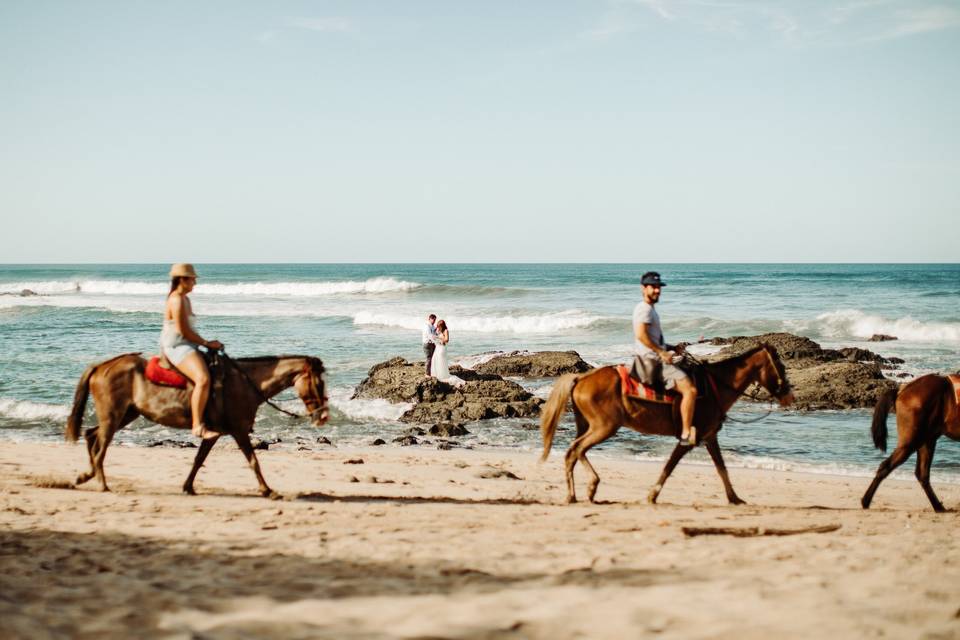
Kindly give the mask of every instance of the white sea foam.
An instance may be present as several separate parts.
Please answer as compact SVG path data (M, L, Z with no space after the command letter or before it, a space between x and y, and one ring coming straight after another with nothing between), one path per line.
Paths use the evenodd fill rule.
M412 408L413 403L392 403L382 399L351 399L352 389L332 389L330 393L330 403L335 410L352 420L371 420L377 422L397 422L406 411Z
M835 338L850 338L867 339L876 334L894 335L902 341L923 342L960 342L960 323L924 322L908 316L897 319L890 319L875 315L871 315L855 309L845 309L817 315L817 327L824 336Z
M586 313L579 310L569 310L562 312L535 315L497 316L462 316L450 315L445 318L452 332L463 331L481 333L504 333L547 334L565 330L585 328L603 319L603 317ZM362 311L353 315L354 324L362 326L366 325L396 327L413 330L419 330L424 322L421 316Z
M421 287L419 283L404 281L389 277L379 277L360 281L275 282L229 283L199 283L195 290L196 295L229 296L270 296L311 297L348 294L366 294L407 291ZM19 294L25 290L44 295L72 294L117 296L162 295L169 291L169 282L159 282L111 280L59 280L49 281L2 283L0 293Z
M521 353L526 354L530 351L511 352L499 351L491 351L479 354L470 355L451 361L451 365L458 365L466 369L474 369L478 366L493 359L493 358L510 353Z
M65 420L69 415L71 409L65 405L42 403L4 398L0 398L0 417L16 420L33 421Z

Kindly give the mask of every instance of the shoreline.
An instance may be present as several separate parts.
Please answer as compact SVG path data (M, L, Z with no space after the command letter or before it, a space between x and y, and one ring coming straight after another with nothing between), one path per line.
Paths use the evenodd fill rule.
M479 638L768 637L771 632L801 638L829 631L847 636L952 637L960 624L960 542L954 534L960 513L934 514L916 480L887 479L870 511L860 509L858 500L866 485L862 478L731 468L732 485L749 504L729 507L714 469L681 463L664 488L659 506L646 505L646 493L660 472L660 463L595 458L601 481L597 504L564 505L562 458L556 450L543 466L527 453L481 450L344 447L310 451L270 450L256 452L268 483L285 496L278 502L257 497L255 478L234 444L220 443L197 478L195 498L179 494L196 450L116 446L107 454L106 473L114 493L100 493L93 481L78 489L49 488L87 468L83 444L2 444L0 454L0 634L10 637L72 636L99 633L110 636L179 637ZM685 536L681 528L715 526L795 529L838 524L838 531L777 537ZM960 507L960 486L937 484L947 508ZM585 476L578 465L577 496L585 496Z

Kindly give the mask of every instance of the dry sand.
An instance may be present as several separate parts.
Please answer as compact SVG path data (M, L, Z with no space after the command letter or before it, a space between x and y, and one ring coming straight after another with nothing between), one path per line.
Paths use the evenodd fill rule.
M643 501L660 465L593 457L602 479L597 504L563 505L562 451L540 466L532 454L405 448L258 451L267 481L285 497L277 502L256 497L254 477L233 444L224 441L213 451L197 482L198 497L178 493L195 450L113 447L106 458L113 493L99 493L94 481L77 490L52 487L86 469L83 445L0 444L0 637L341 638L688 638L855 637L960 638L960 514L933 514L917 482L889 480L881 487L871 512L858 508L867 479L731 469L733 484L750 506L728 507L713 468L681 463L655 507ZM776 537L684 536L683 526L752 526L790 528L835 523L843 526L837 532ZM938 484L933 480L948 507L960 507L960 486ZM522 479L479 477L491 469L508 470Z

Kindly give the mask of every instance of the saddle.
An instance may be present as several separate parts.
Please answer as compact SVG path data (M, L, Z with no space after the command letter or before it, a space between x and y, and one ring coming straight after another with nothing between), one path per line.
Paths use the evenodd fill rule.
M672 404L680 398L680 394L674 391L664 391L662 387L662 381L659 388L641 382L634 377L631 370L624 365L617 365L617 371L621 382L622 394L627 398L667 404Z
M188 379L184 376L174 369L166 368L160 364L160 356L153 356L149 360L145 370L145 375L148 381L158 385L184 389L187 387Z
M670 411L673 422L678 431L681 425L680 408L681 393L672 390L666 392L663 388L662 376L659 381L659 387L636 380L635 373L638 365L635 361L634 366L629 368L624 365L618 365L616 369L620 380L623 405L628 414L636 416L637 403L642 404L650 403L670 406ZM715 383L710 375L700 367L683 367L694 381L698 391L697 404L711 392L717 394ZM640 357L634 360L642 360Z
M226 374L226 364L223 357L219 352L208 350L203 355L207 365L211 380L210 394L207 403L204 422L213 429L215 425L222 424L224 413L223 405L224 401L223 387ZM153 356L149 360L145 370L145 377L152 383L162 386L167 386L180 389L186 389L189 382L188 378L175 369L171 364L169 368L161 364L161 356Z

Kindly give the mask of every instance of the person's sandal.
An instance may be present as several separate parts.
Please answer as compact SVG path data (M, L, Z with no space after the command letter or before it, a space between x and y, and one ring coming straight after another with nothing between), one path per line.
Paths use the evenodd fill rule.
M191 430L193 436L201 438L205 440L214 438L219 437L220 434L218 432L208 429L204 423L194 426Z
M691 425L689 434L686 438L682 437L678 438L681 445L693 447L697 445L696 438L696 427L692 426Z

